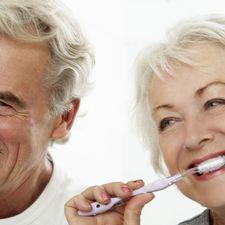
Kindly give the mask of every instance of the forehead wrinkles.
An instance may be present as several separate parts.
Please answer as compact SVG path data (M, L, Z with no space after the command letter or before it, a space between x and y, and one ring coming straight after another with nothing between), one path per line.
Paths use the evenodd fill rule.
M182 82L182 75L187 76L194 75L193 81L191 85L193 90L197 90L201 84L202 76L208 76L209 80L214 78L218 80L225 76L225 68L224 64L225 58L225 48L218 44L208 43L207 47L202 42L197 45L193 45L185 50L189 56L191 60L191 65L186 64L175 60L169 59L169 70L165 71L161 70L160 74L154 74L150 79L148 100L149 102L150 108L154 107L156 100L162 99L163 95L163 89L169 89L168 93L164 94L165 99L168 99L168 94L174 97L179 93L173 88L173 81L176 79L180 80L180 85L175 88L180 90L180 94L183 95L185 94L185 88L187 92L190 86L190 85L187 86L185 79ZM170 86L171 88L167 87ZM204 86L204 84L201 85Z

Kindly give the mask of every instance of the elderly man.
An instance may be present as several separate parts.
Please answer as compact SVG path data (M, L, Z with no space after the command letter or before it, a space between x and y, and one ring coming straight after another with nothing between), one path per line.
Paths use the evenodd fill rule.
M68 198L69 183L66 177L62 175L48 153L48 146L57 141L65 141L71 128L78 109L80 99L88 87L88 76L93 63L93 55L87 42L80 31L78 26L66 8L56 0L0 0L0 7L0 127L0 225L24 224L58 225L67 224L64 215L63 205Z

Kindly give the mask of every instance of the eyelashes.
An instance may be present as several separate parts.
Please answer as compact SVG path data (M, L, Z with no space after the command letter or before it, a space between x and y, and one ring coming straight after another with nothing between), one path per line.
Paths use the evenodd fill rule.
M165 118L160 121L159 126L159 130L162 131L163 131L167 128L173 126L178 120L179 122L179 119L174 117L167 117L169 118Z
M224 109L225 103L225 99L221 98L214 98L209 100L208 100L203 104L201 112L211 112L209 113L217 112L223 110L225 114L225 107ZM160 120L158 127L159 131L162 132L170 128L174 127L174 125L178 122L182 121L182 117L172 117L168 116L170 117L166 117Z
M13 115L15 113L15 109L10 105L2 101L0 101L0 116L6 116Z
M215 99L208 100L204 105L204 109L207 110L220 106L224 106L225 104L225 99L219 98L213 98Z

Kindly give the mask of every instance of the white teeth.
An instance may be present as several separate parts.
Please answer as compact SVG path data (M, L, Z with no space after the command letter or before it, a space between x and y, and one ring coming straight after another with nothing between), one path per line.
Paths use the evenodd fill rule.
M203 175L203 174L212 172L221 168L225 165L225 156L217 156L219 157L212 158L205 161L201 163L196 166L197 172L199 175Z

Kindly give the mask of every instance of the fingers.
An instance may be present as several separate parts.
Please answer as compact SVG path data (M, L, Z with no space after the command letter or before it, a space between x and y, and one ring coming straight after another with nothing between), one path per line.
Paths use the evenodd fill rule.
M67 207L69 207L84 211L88 211L92 209L91 208L90 201L87 199L82 195L78 195L76 196L71 199L66 203Z
M154 198L154 194L150 193L146 193L148 194L143 194L136 196L131 199L130 199L125 208L124 213L124 225L140 225L140 218L143 207Z
M113 182L115 183L110 183L105 185L99 186L93 186L88 188L83 192L81 194L74 197L67 202L65 206L65 215L69 224L72 225L88 225L103 225L108 223L109 224L122 224L122 222L121 223L117 223L117 221L122 221L121 216L119 213L115 214L110 213L93 217L82 217L77 214L78 210L85 211L90 211L91 207L90 202L93 201L97 201L103 204L109 202L112 195L114 195L122 197L126 197L130 196L132 192L127 185L119 182ZM110 222L105 222L108 221Z
M91 207L90 202L92 201L96 201L102 204L106 204L110 202L110 198L114 196L115 196L119 197L123 199L127 199L131 197L132 193L132 191L143 186L144 182L142 180L139 180L135 181L131 181L127 183L117 182L115 182L104 184L100 186L92 186L88 188L83 192L81 194L76 196L69 201L67 203L67 207L74 208L78 210L85 211L90 211Z
M95 185L97 186L92 186L88 188L83 192L82 191L81 195L83 198L84 199L88 199L90 201L97 201L104 204L105 203L107 203L110 199L110 195L101 184L101 186L99 185L100 186Z
M140 224L140 219L141 211L145 204L152 200L154 196L153 194L147 194L136 196L131 198L133 190L143 187L144 183L141 179L136 181L131 181L127 183L115 182L106 184L99 186L93 186L88 188L83 192L81 194L74 197L66 203L65 208L65 214L68 221L70 225L77 224L75 225L86 224L90 225L93 224L107 224L104 222L110 220L110 224L138 225ZM90 202L97 201L102 204L106 204L110 202L110 198L115 196L121 198L125 200L126 204L118 207L109 212L92 217L82 217L77 214L77 210L86 211L90 211L91 207ZM118 223L115 221L124 221L124 223Z
M87 199L91 201L97 201L100 203L105 204L109 202L111 197L116 196L124 199L128 198L132 195L132 191L144 185L143 181L139 180L141 181L137 181L125 183L119 182L115 182L104 184L100 186L94 186L90 187L80 194L85 198L82 199Z
M88 201L81 195L77 195L71 199L65 204L64 211L65 215L69 225L97 225L95 217L89 217L83 218L78 215L77 211L80 210L87 211L91 210L91 207Z
M131 181L127 182L127 185L133 190L137 189L143 186L144 186L144 184L143 180L133 180L135 181Z
M79 219L75 217L79 217L77 213L78 210L85 211L90 211L91 207L90 202L93 201L97 201L102 204L106 204L111 201L110 200L111 196L117 196L121 198L128 198L131 196L132 192L132 188L138 187L139 186L144 184L141 181L140 183L136 182L136 184L130 184L132 183L127 184L120 182L112 182L114 183L110 183L99 186L92 186L88 188L83 192L81 194L74 197L67 202L65 206L65 214L67 218L68 221L72 221L77 220Z

